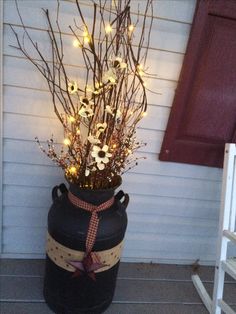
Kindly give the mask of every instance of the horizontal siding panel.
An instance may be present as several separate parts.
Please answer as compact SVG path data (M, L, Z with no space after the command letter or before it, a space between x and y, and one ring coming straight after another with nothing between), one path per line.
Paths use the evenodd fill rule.
M164 0L166 1L160 0L154 0L153 14L156 19L166 19L175 23L175 24L179 22L191 24L193 16L196 3L196 1L194 0L188 1L190 0ZM145 8L145 2L143 1L135 1L131 2L131 9L132 13L136 14L138 12L138 8L142 12ZM86 0L80 0L80 3L85 5L89 7L90 6L91 8L91 4ZM63 1L68 1L73 3L76 0L65 0Z
M139 214L143 213L148 215L151 214L156 214L157 216L162 215L170 215L170 221L172 216L181 217L186 218L184 217L207 219L212 219L214 220L218 218L219 213L220 201L210 201L196 200L184 198L180 196L178 197L153 196L130 193L127 191L130 195L130 203L128 209L128 213Z
M29 187L12 185L8 186L9 185L4 185L3 188L3 205L6 206L12 206L17 207L15 206L30 207L34 207L35 209L44 207L48 207L48 205L52 203L51 196L51 189L53 186L50 188L40 187L42 188ZM60 180L59 183L62 183L62 180Z
M35 207L37 206L32 207L10 206L7 206L3 207L3 215L4 223L5 227L12 226L29 227L27 226L36 227L44 227L45 229L47 222L47 215L49 207Z
M125 257L127 252L131 249L137 252L143 250L147 252L169 252L167 251L178 252L180 248L183 253L191 253L195 256L204 256L206 251L212 255L215 253L216 246L215 239L208 237L208 239L192 236L187 237L176 235L163 235L157 234L127 233L125 241L125 244L123 256ZM5 227L5 238L7 242L4 241L4 253L14 252L17 253L21 252L24 253L43 253L45 249L46 228L27 227L29 228L21 227Z
M37 227L30 228L30 227L26 228L18 227L4 227L3 230L4 231L3 236L3 252L6 253L41 253L45 252L46 230L45 228Z
M212 218L204 219L184 217L180 217L161 215L149 214L145 212L145 214L129 213L129 223L127 233L132 233L159 234L185 236L199 236L203 237L207 236L213 237L217 237L217 228L218 224L217 220L213 220ZM4 217L5 227L23 227L27 228L28 226L35 227L46 227L47 219L47 213L48 209L39 208L5 207L4 210Z
M153 30L157 32L164 29L160 26L164 23L168 23L171 29L174 25L177 29L183 27L187 28L190 26L185 24L191 24L196 2L195 0L191 1L185 0L186 1L172 0L163 1L161 0L157 1L155 0L153 14L154 18L153 25ZM50 1L30 1L28 0L24 2L18 1L21 14L26 26L45 29L47 25L42 17L42 12L41 8L49 9L52 20L54 22L56 18L56 9L57 5L56 2ZM68 25L73 25L73 18L79 19L76 7L73 3L63 3L61 0L60 5L60 21L62 32L69 32ZM15 2L10 2L4 6L4 22L7 23L20 24L20 18L16 15ZM81 5L82 11L86 19L91 19L93 15L93 10L90 4L89 6L87 1L80 1ZM131 4L131 10L133 14L137 14L138 10L143 13L145 9L145 2L141 1L133 1ZM184 23L170 23L171 18L174 21Z
M217 237L217 233L218 221L211 218L207 219L192 218L184 217L176 217L172 216L158 215L159 216L143 213L145 214L129 214L129 218L128 233L141 233L145 234L168 235L187 236L206 237Z
M142 141L148 145L146 146L141 148L140 151L145 152L156 154L157 152L159 153L164 133L163 131L149 130L142 129L138 129L137 131L137 135L140 141ZM23 138L19 136L18 137L18 133L10 131L10 132L5 134L4 138L7 140L12 140L15 142L25 143L29 143L29 145L35 145L35 140L34 142L35 135L34 131L33 133L28 135L24 134ZM45 134L44 140L40 135L39 137L43 144L45 140L49 138L50 132L49 134Z
M157 153L148 153L149 146L145 146L142 153L140 151L134 155L140 158L145 157L145 160L139 160L138 166L133 168L130 172L135 173L141 173L153 175L159 175L180 177L200 179L205 179L215 181L221 181L222 177L222 169L216 169L208 167L202 167L189 165L179 164L177 168L175 163L159 162ZM4 162L15 163L26 163L36 165L40 165L55 166L53 162L44 154L40 151L38 146L36 142L26 142L18 140L13 140L5 139L3 143L4 150L4 154L3 158Z
M147 214L146 212L138 214L129 211L129 220L128 233L142 233L165 234L188 235L196 235L217 237L217 228L218 222L210 217L207 219L202 219L194 217L183 217L163 215ZM18 206L19 207L4 207L3 215L4 214L5 227L46 227L46 219L49 206L46 208L37 207L39 208L22 207Z
M147 79L147 87L157 93L162 87L171 87L177 85L170 82L159 82L158 79L174 81L174 82L178 80L179 75L181 68L183 59L183 55L171 54L166 52L160 51L150 51L148 59L148 65L149 69L156 69L155 72L157 79L154 78L152 79ZM39 72L35 71L35 67L31 64L29 60L9 55L5 55L3 59L5 64L4 69L4 77L3 84L13 85L15 84L39 89L39 88L47 90L47 86ZM79 67L77 63L73 64L70 63L66 68L67 73L70 78L79 81L82 85L85 80L85 71L81 67L83 64ZM22 68L25 74L22 78ZM149 70L150 74L154 74L152 70Z
M148 108L148 115L142 119L142 120L139 124L139 128L158 130L165 130L166 128L167 123L170 109L166 107L152 106L150 105ZM6 115L9 115L5 118L8 119L19 119L24 119L24 115L26 118L31 120L39 118L43 118L50 119L51 122L53 118L55 120L56 120L54 124L56 123L57 128L61 128L57 118L56 115L54 115L50 114L49 116L45 116L45 114L43 117L39 116L31 116L30 110L26 115L23 113L17 113L13 111L11 112L6 111ZM52 109L52 104L50 103L52 102L48 103L48 107ZM43 120L41 120L41 124L43 124ZM20 106L20 99L19 101L19 108ZM155 116L157 120L153 119ZM22 120L18 122L21 124ZM11 120L9 123L11 124ZM27 129L28 125L26 125Z
M171 23L167 21L154 19L150 40L150 49L164 50L170 52L184 54L186 49L187 42L190 30L190 25ZM68 16L62 13L59 21L63 35L63 44L65 48L65 58L66 63L71 63L68 58L71 54L72 60L76 57L71 53L76 49L71 47L74 36L68 28L68 24L73 24L73 16ZM4 25L4 40L5 44L4 49L4 53L8 54L12 54L12 48L8 46L14 42L15 42L14 35L9 26L9 23L13 24L15 29L21 38L23 34L23 30L21 24L18 24L14 21L7 20ZM41 16L42 24L39 29L28 28L28 29L34 40L38 42L39 46L43 46L43 42L47 40L48 41L48 36L45 31L44 24L45 17L38 9L37 11L39 16ZM139 40L139 36L141 29L137 26L134 31L135 36L133 40L133 46L137 45ZM92 21L91 18L86 18L87 24L91 30ZM98 28L96 33L95 29L95 41L98 37ZM50 50L46 49L47 56L50 56ZM149 26L149 18L145 26ZM20 56L19 52L15 51L16 55ZM50 42L47 42L45 46L48 47ZM26 48L30 47L26 41ZM142 43L145 47L146 42ZM78 36L82 34L78 32ZM26 25L28 25L28 18L27 21ZM66 56L67 52L70 54Z
M38 117L30 116L26 116L17 114L5 113L4 116L4 131L3 136L7 138L21 139L28 140L34 140L36 136L45 141L53 134L56 142L62 143L63 139L63 128L60 127L60 122L53 118ZM17 130L16 128L17 125Z
M35 139L36 136L38 136L40 140L45 141L50 138L53 133L55 143L62 143L64 137L63 130L60 126L59 121L53 118L38 117L21 115L17 114L5 113L4 118L3 134L4 138L19 140L27 140L31 141ZM144 143L147 143L149 153L150 152L159 152L164 133L158 130L138 129L137 132L137 136L140 141L144 141ZM17 124L17 133L15 128Z
M194 200L181 197L172 197L143 195L135 193L131 193L127 190L123 190L130 194L130 203L128 209L128 213L139 214L143 213L147 214L165 215L182 217L189 217L207 219L218 219L220 202L212 201ZM4 207L15 207L17 212L18 211L17 207L33 208L37 211L43 208L49 208L51 204L51 187L29 187L13 185L4 185L3 193L4 197ZM64 180L60 180L57 184L61 183ZM35 201L40 198L40 202Z
M42 90L23 88L16 85L12 86L4 85L4 111L8 112L40 116L55 117L55 114L53 110L52 103L51 95L49 92ZM175 91L175 88L164 88L159 90L160 93L155 95L155 103L151 104L148 98L150 106L154 106L171 107L171 106ZM149 112L149 107L148 108L148 114Z
M202 180L198 180L187 178L174 177L170 180L169 176L152 176L140 174L132 174L125 174L122 187L131 193L137 193L137 190L140 194L149 195L158 195L163 196L178 197L180 196L185 198L209 200L215 201L220 199L220 182L216 181L215 182ZM61 169L53 167L18 164L8 163L4 163L3 183L9 185L16 185L40 187L50 187L57 184L62 180L63 175Z
M5 66L4 67L4 85L17 86L21 86L27 88L46 91L48 90L46 81L43 78L35 69L33 65L27 60L23 58L21 59L9 56L5 56L4 59ZM169 73L172 72L176 78L179 74L179 73L182 62L176 60L175 64L171 64L163 66L161 64L157 67L158 71L158 75L156 79L148 79L147 83L149 91L147 91L148 102L153 105L158 104L162 105L169 101L173 99L174 91L176 87L176 81L165 78L167 76L161 77L159 69L167 73L167 68ZM71 67L67 67L68 74L71 79L79 81L81 85L83 81L82 73L81 68L73 67L69 66ZM158 58L158 55L155 55L155 58ZM161 95L156 95L157 92ZM171 104L167 104L168 107ZM24 73L24 76L21 74Z

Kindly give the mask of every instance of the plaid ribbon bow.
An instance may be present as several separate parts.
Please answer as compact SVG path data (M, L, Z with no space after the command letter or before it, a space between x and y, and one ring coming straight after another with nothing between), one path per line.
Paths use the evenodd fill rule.
M97 206L93 204L84 201L80 199L76 196L70 192L68 192L68 197L71 203L77 207L79 207L87 211L91 212L91 216L88 229L86 241L86 255L87 255L92 252L93 247L95 242L98 228L99 221L98 212L100 212L110 207L114 202L114 197L113 197L107 201Z

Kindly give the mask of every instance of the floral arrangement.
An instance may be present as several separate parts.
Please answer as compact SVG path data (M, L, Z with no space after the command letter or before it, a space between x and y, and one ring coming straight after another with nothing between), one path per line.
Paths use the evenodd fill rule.
M36 137L36 139L42 151L54 162L63 169L69 182L75 183L82 187L94 189L108 188L116 185L118 177L137 164L137 158L132 154L144 144L136 139L136 130L138 122L146 115L147 108L146 85L145 78L149 76L145 67L148 52L152 22L152 0L146 0L144 12L137 15L134 23L131 18L130 0L114 1L99 0L90 4L93 8L93 17L91 27L85 20L79 0L75 1L78 14L78 21L74 20L74 25L69 27L75 52L84 65L81 71L81 80L77 81L70 77L64 59L63 35L59 23L60 2L58 1L56 27L54 27L48 10L43 10L48 24L48 34L51 46L51 60L47 60L39 46L32 38L27 28L24 24L18 8L17 8L24 31L24 36L21 40L12 26L18 44L14 47L20 50L33 64L46 80L51 94L55 113L63 128L65 137L62 147L58 149L58 146L53 137L48 140L46 149ZM37 53L38 59L33 58L25 47L26 38Z

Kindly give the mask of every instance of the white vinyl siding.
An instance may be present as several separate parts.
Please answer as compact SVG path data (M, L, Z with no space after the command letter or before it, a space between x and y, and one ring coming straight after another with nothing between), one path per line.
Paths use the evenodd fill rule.
M2 137L3 129L3 86L2 88L3 82L3 54L3 3L1 0L0 5L0 255L2 252L2 244L3 224L3 205L2 198L3 194L2 187L2 181L3 175L2 177L3 163L2 156L3 152L2 147L3 135Z
M174 163L168 163L157 161L185 52L195 7L195 0L155 0L154 5L154 19L151 46L148 62L150 72L157 74L157 78L148 81L149 88L161 94L148 93L149 109L138 130L138 136L148 144L137 153L148 158L139 162L139 166L135 168L123 177L123 189L130 194L131 201L128 208L129 222L123 255L123 261L144 261L179 263L190 263L197 259L204 263L211 263L215 259L215 255L222 170L213 168ZM63 133L54 114L50 97L44 80L31 64L16 50L10 47L15 41L8 24L14 24L16 31L23 34L15 8L15 2L7 0L4 3L4 85L3 101L4 107L3 159L4 163L3 182L3 256L18 257L43 257L47 215L51 202L51 187L63 181L63 173L40 152L34 141L35 135L44 141L53 134L58 141L62 140ZM55 17L56 1L23 0L18 2L22 16L33 37L49 52L45 20L42 15L41 8L48 8ZM60 18L68 56L65 60L69 70L77 80L82 68L72 44L73 37L69 35L68 25L72 23L76 6L72 1L61 1ZM86 1L80 1L86 15L91 17L91 8ZM137 1L131 1L133 12L137 12Z

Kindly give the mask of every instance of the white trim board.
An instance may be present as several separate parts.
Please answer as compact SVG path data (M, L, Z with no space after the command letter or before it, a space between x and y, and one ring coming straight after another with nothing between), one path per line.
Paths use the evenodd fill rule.
M0 0L0 255L2 252L3 242L2 238L3 228L3 206L2 194L3 190L2 186L3 178L3 160L2 156L3 156L2 150L3 144L2 146L3 130L3 80L3 0Z

